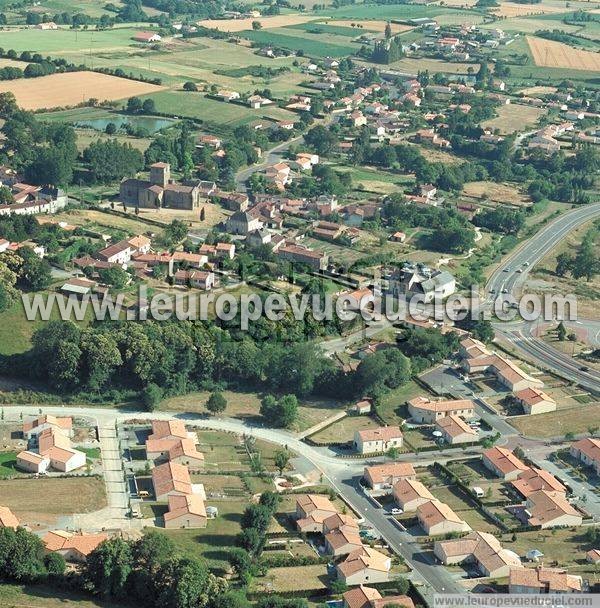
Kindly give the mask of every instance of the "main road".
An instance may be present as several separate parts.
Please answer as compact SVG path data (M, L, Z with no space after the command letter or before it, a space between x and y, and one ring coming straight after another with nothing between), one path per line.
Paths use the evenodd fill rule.
M504 294L510 294L517 299L530 271L559 243L571 232L582 225L600 216L600 202L587 205L583 205L563 214L546 226L504 260L491 276L486 286L487 306ZM494 326L495 331L537 365L561 376L574 381L594 394L600 394L600 373L580 365L571 357L557 350L533 335L535 323L530 322L510 323L496 322ZM595 327L598 323L590 320L589 327ZM579 323L585 326L587 322L581 319Z

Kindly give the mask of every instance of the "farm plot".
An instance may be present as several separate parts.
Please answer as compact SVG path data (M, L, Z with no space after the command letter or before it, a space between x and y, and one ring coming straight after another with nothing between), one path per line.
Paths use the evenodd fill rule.
M526 206L528 203L528 198L519 192L518 188L514 184L502 183L498 183L490 181L465 182L463 191L466 196L478 199L490 201L496 203L508 204L518 206Z
M527 40L536 65L542 67L565 68L577 70L600 71L600 54L594 53L589 51L579 50L559 42L528 36Z
M350 28L355 31L358 35L365 30L369 31L384 32L386 26L389 22L382 20L362 20L358 21L348 20L333 20L325 22L328 24L327 25ZM397 23L390 23L393 35L414 29L410 26ZM314 24L318 26L322 24Z
M270 29L305 23L310 21L314 21L315 18L310 16L294 15L281 15L269 17L265 17L242 19L232 19L220 20L216 19L199 21L199 25L204 27L227 32L239 32L251 29L253 22L258 21L261 25L263 29Z
M269 31L262 30L258 31L249 30L240 33L245 37L255 42L271 45L288 49L294 51L302 51L308 56L324 57L328 56L339 57L350 55L359 50L359 46L347 44L347 37L342 44L335 44L328 42L321 36L315 36L311 39L309 34L295 36ZM327 40L331 38L328 35Z
M538 15L552 13L560 13L565 11L564 7L554 6L540 3L535 5L525 4L521 4L510 2L500 2L500 6L492 9L492 12L501 17L517 17L531 15Z
M102 100L117 100L161 91L164 87L93 72L71 72L46 76L39 78L5 82L0 82L0 93L11 92L15 95L18 105L25 110L35 110L58 107L73 106L92 98L98 98Z

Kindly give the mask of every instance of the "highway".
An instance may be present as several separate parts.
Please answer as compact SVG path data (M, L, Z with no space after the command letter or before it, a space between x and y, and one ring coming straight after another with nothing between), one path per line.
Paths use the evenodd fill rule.
M600 216L600 202L588 205L581 206L563 214L546 226L504 260L491 276L486 286L485 304L490 306L495 299L506 293L518 298L529 273L541 259L551 251L553 247L571 232L583 224ZM539 366L577 383L594 394L600 394L600 372L585 369L571 357L558 351L532 334L536 323L523 321L517 324L500 322L493 323L495 332L524 354L525 358ZM590 326L596 327L597 322L589 321ZM586 320L579 320L580 324L587 325Z

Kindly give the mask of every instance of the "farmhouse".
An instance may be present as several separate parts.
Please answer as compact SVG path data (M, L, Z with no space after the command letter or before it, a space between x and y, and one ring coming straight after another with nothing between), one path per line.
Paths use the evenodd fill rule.
M539 388L531 387L520 391L515 394L515 398L517 401L523 408L525 414L532 415L555 411L557 407L556 401Z
M370 583L386 582L389 578L389 572L391 568L391 559L379 552L367 546L364 546L349 554L346 559L337 565L336 569L337 577L347 585L358 585Z
M471 530L470 526L465 522L446 504L434 499L423 503L417 509L417 518L421 526L425 531L428 536L433 536L457 532L465 532Z
M49 458L32 451L22 451L16 455L16 467L21 470L31 473L40 474L45 473L50 464Z
M596 549L591 549L593 550L589 550L586 554L586 561L595 565L600 564L600 550Z
M158 33L152 32L138 32L133 38L136 42L149 43L160 42L162 38Z
M600 474L600 439L590 438L585 438L576 442L571 446L570 451L571 456L581 461L586 465L594 468L597 474Z
M382 597L378 590L361 585L343 594L344 608L382 608L385 606L401 606L405 608L415 608L412 599L407 596L388 596Z
M103 533L99 534L75 534L61 530L49 531L42 539L46 552L55 552L61 554L67 562L77 562L81 563L86 561L89 554L103 542L108 539L108 535Z
M583 519L581 514L568 502L563 493L554 491L541 490L531 494L527 497L526 508L526 513L529 525L534 526L539 526L543 529L561 526L576 526L581 525Z
M193 490L190 475L187 467L183 465L173 462L167 462L152 469L152 480L156 501L167 500L169 496L176 495L183 495L192 494Z
M327 267L328 261L328 255L319 251L311 250L303 246L292 244L288 244L280 247L277 252L277 256L282 259L291 262L306 265L315 270L323 270Z
M412 463L391 463L364 467L364 479L370 488L377 491L382 490L391 490L395 484L404 479L416 480L416 474Z
M467 424L460 417L453 415L449 415L436 421L436 427L442 434L443 441L452 445L477 441L477 432Z
M0 506L0 528L6 527L16 529L20 525L19 521L9 508L4 506Z
M331 516L337 514L337 509L325 495L310 494L300 496L296 498L296 522L298 529L302 532L323 532L325 520Z
M557 492L562 494L566 494L567 489L556 477L547 471L533 467L526 470L519 474L516 480L511 482L512 487L523 497L527 498L532 494L541 490L546 490L550 492Z
M435 500L435 498L423 484L419 480L403 479L396 483L393 488L393 494L395 501L404 512L411 512L415 511L426 502Z
M433 401L426 397L418 396L407 402L409 413L414 421L423 423L432 424L441 419L447 416L460 416L464 418L473 418L475 405L472 400L445 400Z
M497 476L506 481L513 481L524 471L528 470L529 467L510 451L504 448L495 446L483 452L483 464Z
M185 495L169 495L168 500L168 510L164 516L164 522L165 528L204 528L207 524L207 514L203 498L199 495L195 494L187 494Z
M509 577L509 594L544 594L567 593L581 593L583 588L583 582L580 576L572 575L568 574L566 570L560 569L547 568L543 566L538 566L535 568L514 568L510 570Z
M391 448L401 448L403 444L403 435L399 427L395 426L381 427L374 429L368 429L355 432L354 439L354 446L357 452L363 454L380 452L384 452Z
M501 578L509 575L511 568L521 567L521 560L514 552L502 548L500 541L490 533L474 531L461 538L441 541L436 541L434 545L434 552L436 556L444 565L463 564L475 564L483 576Z

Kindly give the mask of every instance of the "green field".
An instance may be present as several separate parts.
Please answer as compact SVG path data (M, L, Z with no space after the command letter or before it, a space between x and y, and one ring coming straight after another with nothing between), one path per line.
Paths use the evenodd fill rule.
M0 478L4 478L12 476L16 473L15 467L16 461L16 452L0 452Z
M318 35L311 35L315 38L310 38L311 34L306 34L302 36L287 35L283 33L278 33L278 30L265 30L255 31L247 30L239 34L253 41L263 44L267 44L295 51L303 51L307 56L322 57L341 57L353 54L359 49L359 46L346 44L335 44L325 41L331 37L324 38Z
M124 608L124 605L113 601L105 602L84 594L59 590L55 587L46 587L42 585L15 585L1 584L0 589L0 605L5 608Z
M364 33L372 32L378 30L370 30L367 22L362 23L363 28L356 28L334 25L330 25L325 23L313 22L309 22L307 23L299 24L287 26L285 29L294 30L300 30L305 32L314 34L319 32L325 34L332 34L338 36L345 36L353 38L357 37Z
M328 7L324 11L316 13L319 15L325 14L338 19L388 19L401 20L426 17L437 17L450 14L455 15L461 15L464 21L471 21L478 13L475 11L469 11L447 8L434 5L398 4L394 5L366 4L350 5L334 9Z

